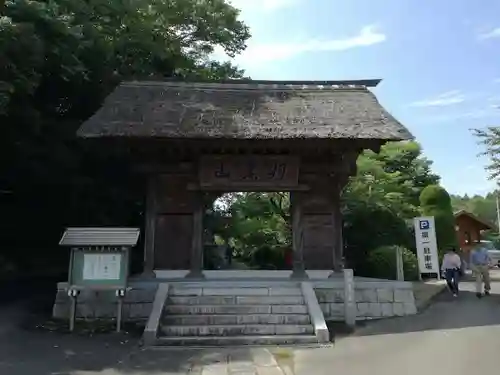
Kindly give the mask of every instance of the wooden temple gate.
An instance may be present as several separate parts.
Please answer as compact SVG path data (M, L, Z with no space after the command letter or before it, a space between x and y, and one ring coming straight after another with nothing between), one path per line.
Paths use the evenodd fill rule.
M111 142L123 138L137 152L133 163L140 167L148 181L145 235L145 272L152 274L152 270L189 270L188 277L203 277L203 217L207 205L224 192L255 191L290 191L292 224L293 276L305 277L305 270L340 270L343 255L342 224L340 201L341 192L348 180L356 171L356 159L363 149L378 150L386 141L408 139L412 136L402 125L383 109L367 87L376 85L379 81L364 81L307 83L238 81L226 83L139 82L122 84L109 96L101 109L80 128L78 136Z

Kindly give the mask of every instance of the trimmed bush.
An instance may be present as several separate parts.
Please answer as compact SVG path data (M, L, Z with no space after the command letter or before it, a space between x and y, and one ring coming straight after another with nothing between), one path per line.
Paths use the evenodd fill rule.
M370 277L371 273L371 268L367 262L369 254L378 247L397 245L407 248L411 247L415 242L414 237L410 229L404 219L400 217L392 210L382 205L375 203L350 201L344 209L344 244L345 248L344 252L348 267L354 269L355 275Z
M423 189L420 197L421 211L424 216L433 216L435 221L437 245L440 257L441 258L448 248L453 247L459 249L458 241L455 229L455 220L452 209L450 196L445 189L437 185L430 185Z
M398 248L402 249L403 264L405 280L408 281L418 280L418 261L416 256L413 252L406 248L398 246L382 246L371 251L368 256L367 263L370 269L370 277L393 280L397 280L397 269L396 252Z

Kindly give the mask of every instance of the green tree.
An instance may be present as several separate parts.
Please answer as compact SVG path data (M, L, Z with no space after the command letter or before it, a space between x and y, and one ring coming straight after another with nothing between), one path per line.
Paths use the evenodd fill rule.
M415 142L392 142L383 146L378 154L371 151L365 151L357 160L357 174L350 181L344 192L344 201L364 200L378 203L392 210L405 218L412 218L418 213L419 197L422 189L431 184L439 183L439 177L430 171L431 162L422 156L421 146Z
M490 163L486 167L486 168L490 175L490 178L496 180L500 177L500 127L496 126L492 126L482 129L472 129L473 134L477 137L478 141L486 150L482 154L486 156L490 159Z
M359 200L347 202L344 211L344 252L348 267L353 268L357 275L369 277L377 277L369 261L370 253L375 249L382 246L387 246L398 245L409 248L414 248L414 240L411 229L403 218L390 208L379 203L375 202L368 202Z
M65 225L142 225L143 195L144 187L137 183L128 167L127 156L122 149L102 148L94 149L91 145L78 142L75 135L80 124L97 110L106 97L120 81L146 78L211 79L239 78L243 72L228 63L222 64L209 59L214 46L220 46L231 56L243 51L250 30L238 19L239 11L222 0L139 0L134 2L114 0L46 0L42 1L14 0L5 2L0 19L0 122L2 126L0 145L4 157L0 159L0 202L3 216L8 218L0 239L5 256L14 257L18 254L37 263L44 261L51 263L54 253L65 266L67 253L53 249ZM27 227L31 236L24 236ZM31 249L33 257L26 255Z
M418 198L422 190L428 185L439 181L439 177L430 171L431 162L422 156L421 146L415 142L395 142L384 145L378 154L371 151L365 151L357 160L357 174L351 178L343 194L343 203L345 252L348 266L354 268L358 275L375 277L373 269L368 262L370 252L381 246L399 245L414 250L414 236L411 219L419 214L419 203Z
M284 266L284 252L291 247L291 232L289 210L290 206L289 193L253 193L238 193L223 197L224 201L215 206L214 214L226 218L226 226L221 222L221 226L214 228L214 232L221 238L225 239L228 245L232 247L236 259L241 261L252 267L271 268L275 267L280 268Z
M450 247L459 248L455 227L455 221L452 209L450 196L445 189L437 185L428 185L422 192L420 196L422 214L426 216L434 216L436 235L438 249L441 255Z
M390 142L383 146L380 153L374 155L374 158L382 162L387 173L398 173L395 177L398 183L404 190L404 194L410 205L419 206L419 199L421 191L428 185L439 183L440 177L431 171L432 162L422 155L422 149L419 143L412 141L406 142Z

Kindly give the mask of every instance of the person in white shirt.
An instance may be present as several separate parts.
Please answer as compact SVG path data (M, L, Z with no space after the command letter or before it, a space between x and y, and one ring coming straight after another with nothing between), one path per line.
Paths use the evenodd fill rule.
M445 254L443 258L442 265L442 270L444 274L447 284L450 290L454 297L457 297L459 290L459 284L460 272L462 264L460 256L456 252L454 248L450 248Z

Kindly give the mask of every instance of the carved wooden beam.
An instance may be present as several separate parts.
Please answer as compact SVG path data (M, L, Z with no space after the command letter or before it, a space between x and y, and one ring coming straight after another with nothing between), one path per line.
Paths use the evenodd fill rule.
M299 184L291 186L281 185L283 186L277 186L259 185L255 184L251 186L240 186L236 187L232 186L203 186L197 183L190 183L186 186L188 191L198 191L213 192L219 195L229 192L253 192L257 191L268 192L296 191L306 191L310 190L309 185L305 184Z

